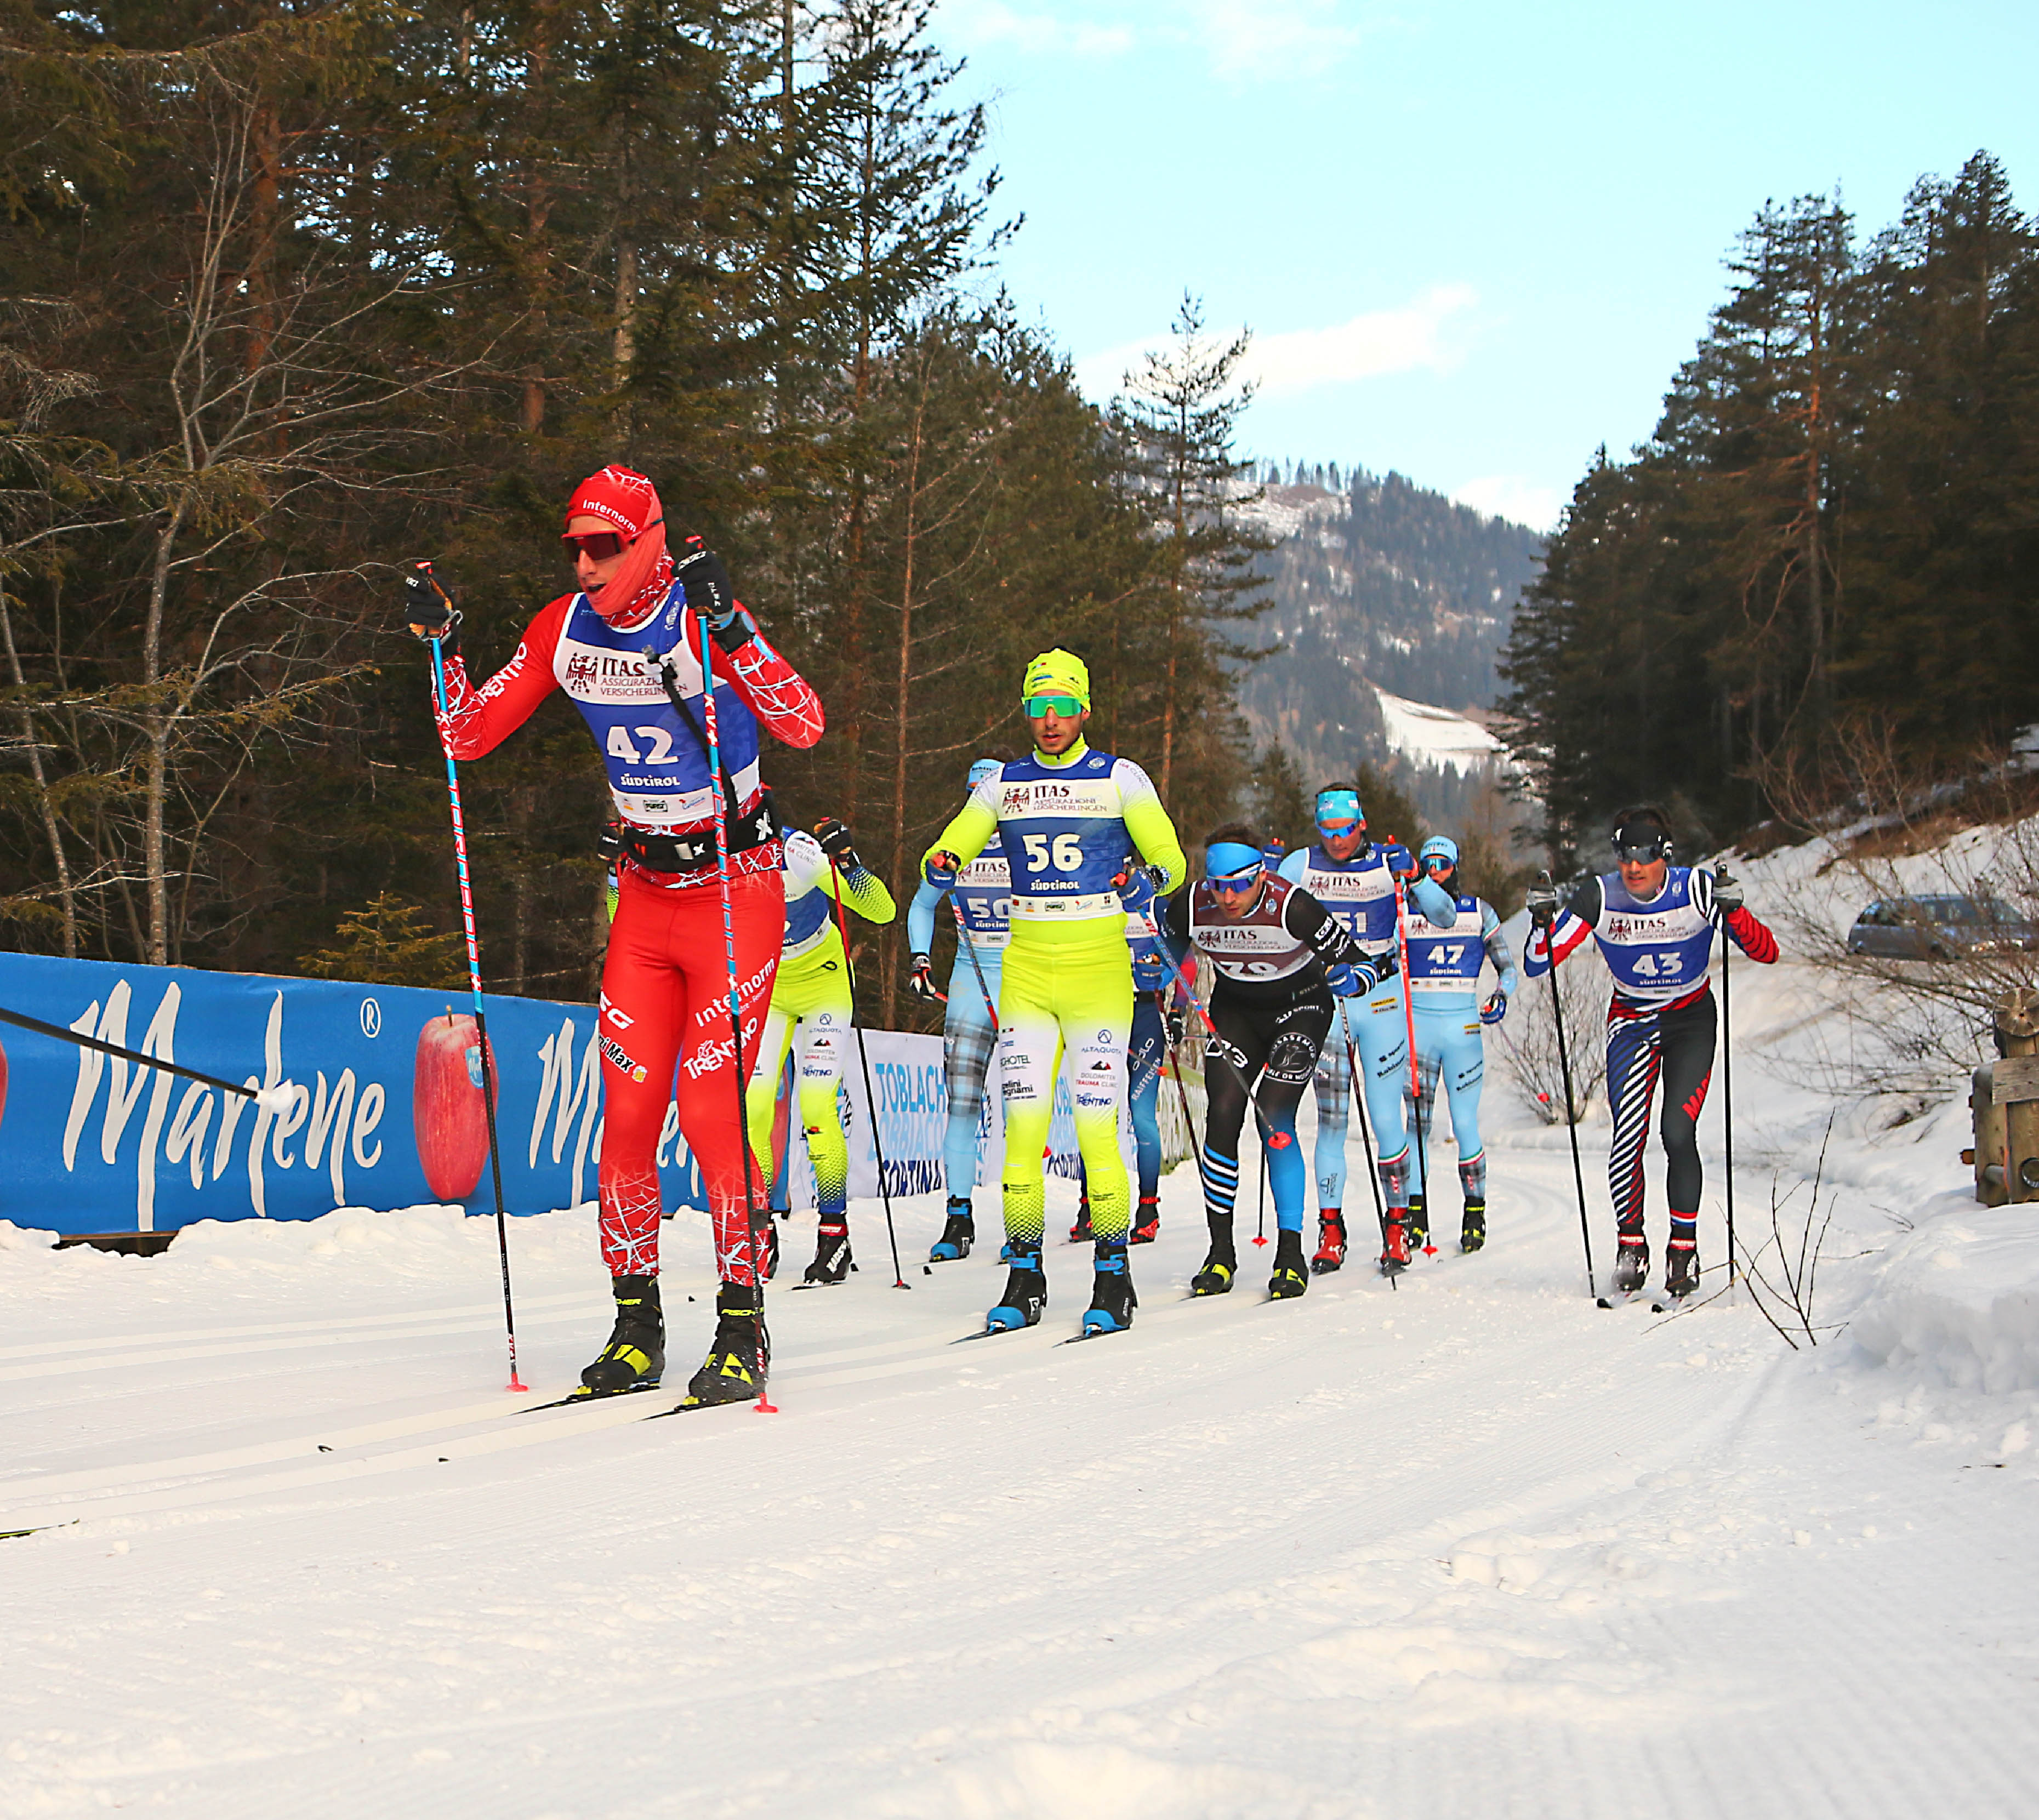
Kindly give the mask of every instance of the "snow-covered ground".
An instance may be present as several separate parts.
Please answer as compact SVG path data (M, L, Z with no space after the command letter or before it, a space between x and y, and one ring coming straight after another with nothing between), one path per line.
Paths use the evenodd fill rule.
M1396 1288L1357 1267L1270 1305L1254 1266L1228 1300L1183 1299L1204 1242L1191 1170L1168 1180L1161 1242L1135 1255L1145 1303L1130 1335L1061 1349L1088 1295L1084 1254L1053 1247L1049 1320L1033 1333L960 1347L1001 1282L994 1249L893 1288L876 1206L856 1208L864 1271L843 1287L774 1298L776 1416L736 1409L644 1424L641 1402L530 1415L504 1392L492 1224L439 1210L193 1228L156 1260L115 1259L0 1227L0 1528L62 1525L0 1544L0 1812L296 1815L1448 1816L2014 1816L2039 1808L2039 1209L1982 1210L1968 1197L1961 1095L1893 1130L1875 1105L1833 1107L1807 1066L1831 1007L1821 980L1791 964L1734 976L1739 1223L1767 1229L1774 1185L1794 1231L1831 1116L1825 1192L1836 1196L1813 1318L1822 1344L1789 1348L1738 1291L1668 1317L1589 1301L1564 1134L1529 1122L1497 1079L1487 1095L1494 1239L1485 1254L1425 1260ZM525 1370L541 1395L563 1391L607 1328L588 1211L517 1223L513 1234ZM707 1339L705 1235L685 1221L667 1229L676 1386ZM1596 1261L1611 1258L1602 1122L1583 1129ZM1708 1289L1722 1286L1718 1104L1707 1113ZM924 1256L940 1204L902 1206L902 1249ZM1747 868L1752 907L1805 862L1788 854ZM1661 1164L1652 1153L1652 1230L1661 1240Z
M1449 769L1463 775L1502 760L1505 751L1499 740L1485 728L1458 713L1434 705L1403 698L1375 687L1383 716L1385 736L1390 746L1418 764Z

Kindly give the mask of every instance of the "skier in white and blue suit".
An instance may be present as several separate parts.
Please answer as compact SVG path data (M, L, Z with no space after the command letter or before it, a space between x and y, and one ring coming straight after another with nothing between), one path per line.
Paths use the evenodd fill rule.
M1519 985L1511 952L1495 909L1484 900L1458 889L1459 848L1449 837L1437 836L1425 843L1418 859L1427 880L1452 896L1457 916L1449 931L1418 924L1409 931L1407 987L1413 1010L1421 1092L1418 1115L1426 1144L1419 1147L1419 1158L1426 1158L1439 1080L1449 1098L1464 1207L1460 1249L1469 1253L1481 1249L1486 1238L1486 1158L1478 1124L1484 1059L1483 1026L1499 1024ZM1411 1243L1428 1231L1427 1181L1418 1181L1411 1196ZM1482 1001L1478 986L1483 968L1490 961L1498 976L1496 989Z
M1316 1274L1338 1269L1344 1261L1347 1240L1342 1211L1350 1071L1345 1045L1348 1030L1365 1075L1363 1089L1379 1151L1377 1166L1392 1225L1404 1221L1410 1195L1409 1142L1404 1111L1409 1060L1403 990L1398 972L1396 882L1403 880L1422 916L1439 928L1450 928L1457 914L1448 893L1420 877L1414 857L1404 844L1370 840L1356 784L1338 781L1321 788L1316 798L1316 843L1286 855L1278 876L1304 888L1358 942L1380 980L1365 996L1343 1001L1321 1052L1313 1083L1318 1117L1315 1158L1320 1218L1320 1244L1311 1266Z

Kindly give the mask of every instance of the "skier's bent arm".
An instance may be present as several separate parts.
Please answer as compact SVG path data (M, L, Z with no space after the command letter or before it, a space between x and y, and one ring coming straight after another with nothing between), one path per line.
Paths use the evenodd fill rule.
M883 882L858 862L846 870L839 870L822 886L839 901L845 903L865 920L878 925L889 924L896 915L896 904Z
M816 745L825 730L826 719L821 700L814 688L764 637L748 609L739 603L731 631L716 633L711 660L716 676L732 685L763 727L784 744L802 750Z
M1450 893L1426 875L1414 880L1408 893L1427 921L1434 927L1448 931L1456 924L1458 908Z
M493 676L477 688L468 675L464 656L457 654L444 661L446 707L436 718L452 757L462 762L485 756L524 723L556 686L552 658L573 597L570 595L542 609L532 620L513 657Z
M1494 908L1482 900L1483 939L1487 958L1497 972L1499 990L1510 999L1517 996L1519 982L1510 947Z
M1187 877L1188 863L1175 828L1146 773L1130 760L1121 759L1114 768L1121 791L1122 815L1126 828L1145 862L1164 874L1156 885L1157 894L1165 896L1177 889Z
M1750 959L1760 964L1774 964L1779 957L1779 946L1774 934L1744 906L1728 913L1722 920L1732 938Z
M1566 908L1559 913L1550 931L1541 931L1532 924L1525 948L1522 973L1528 978L1540 977L1551 969L1553 948L1556 963L1560 965L1589 939L1599 918L1604 900L1600 880L1593 877L1582 884Z
M909 952L917 956L931 954L935 931L935 917L944 894L924 880L917 888L907 908L906 923Z
M995 775L973 790L965 803L923 856L922 868L924 878L929 863L937 854L945 854L956 861L959 869L978 856L999 828L994 792L999 778Z

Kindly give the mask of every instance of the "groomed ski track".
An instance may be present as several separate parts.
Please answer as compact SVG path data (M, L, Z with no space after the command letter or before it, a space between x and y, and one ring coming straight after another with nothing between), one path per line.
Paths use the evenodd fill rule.
M1267 1252L1241 1243L1241 1283L1227 1298L1187 1299L1204 1237L1190 1168L1166 1180L1161 1242L1134 1252L1137 1323L1109 1344L1063 1348L1088 1299L1088 1251L1050 1241L1050 1308L1042 1328L958 1348L1004 1282L996 1245L894 1289L876 1204L853 1210L863 1269L841 1287L773 1299L776 1416L740 1407L645 1424L677 1399L712 1325L704 1230L688 1219L667 1227L670 1372L659 1394L524 1416L522 1405L564 1392L607 1327L587 1211L513 1227L527 1400L505 1394L492 1223L438 1210L196 1229L154 1261L48 1251L45 1237L0 1227L1 1529L61 1525L0 1544L8 1670L0 1685L0 1813L290 1815L1453 1816L2012 1816L2039 1806L2039 1562L2032 1547L2033 1393L1957 1393L1835 1342L1791 1353L1738 1294L1658 1318L1643 1303L1604 1312L1587 1297L1564 1138L1510 1113L1499 1081L1489 1094L1493 1211L1488 1249L1461 1258L1449 1186L1433 1223L1443 1249L1390 1286L1361 1261L1284 1303L1265 1299ZM1805 1106L1737 1064L1748 1119L1741 1204L1752 1219ZM1837 1142L1828 1176L1855 1182L1832 1252L1889 1245L1893 1165ZM1898 1159L1922 1203L1960 1181L1951 1114ZM938 1199L899 1204L902 1254L918 1259L941 1225ZM1602 1123L1585 1131L1596 1243L1608 1251ZM1718 1121L1709 1113L1705 1257L1719 1259ZM1836 1319L1867 1287L1875 1259L1834 1266ZM811 1218L787 1229L790 1276L811 1247ZM1765 1009L1737 976L1737 1016L1761 1026Z

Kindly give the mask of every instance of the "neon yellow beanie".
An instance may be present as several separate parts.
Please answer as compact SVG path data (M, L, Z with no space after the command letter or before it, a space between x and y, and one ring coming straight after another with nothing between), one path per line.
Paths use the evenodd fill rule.
M1027 666L1023 684L1023 700L1041 695L1068 695L1074 696L1086 711L1091 707L1089 672L1084 659L1058 646L1035 657Z

